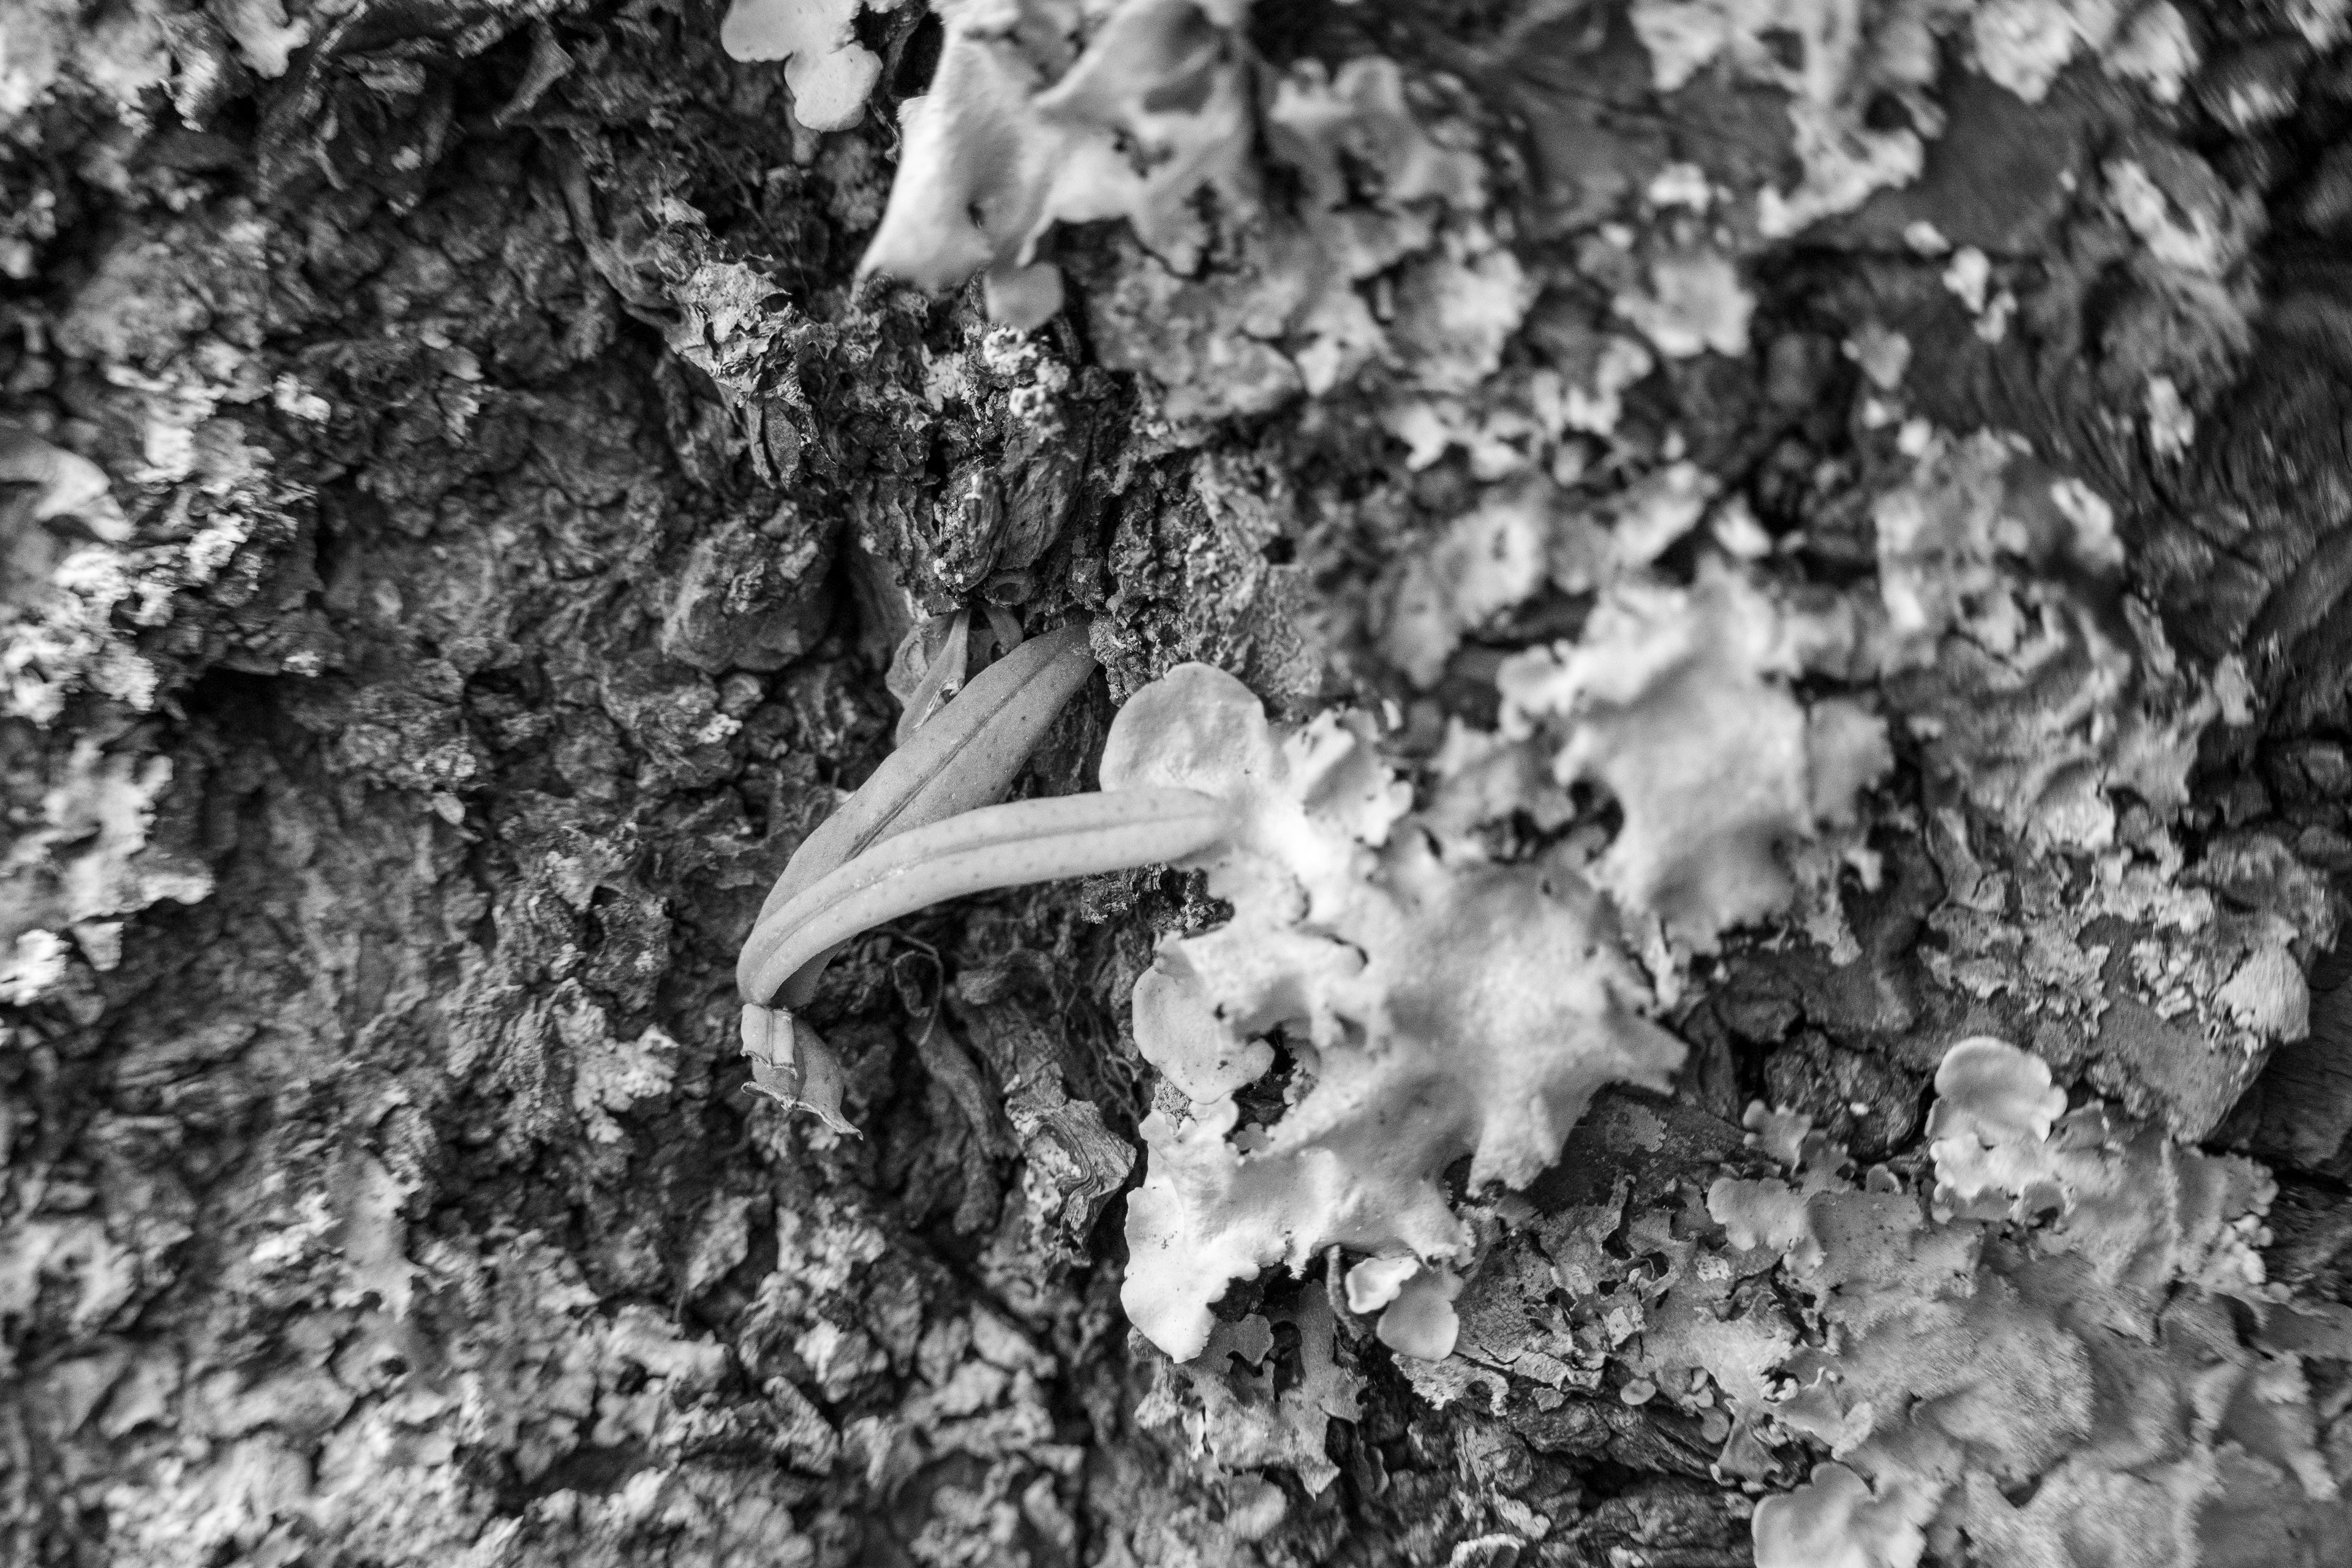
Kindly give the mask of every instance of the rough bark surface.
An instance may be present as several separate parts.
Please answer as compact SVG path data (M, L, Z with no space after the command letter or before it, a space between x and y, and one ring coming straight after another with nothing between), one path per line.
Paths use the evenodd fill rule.
M1917 1163L1928 1081L1953 1040L1994 1033L2178 1138L2266 1163L2270 1279L2308 1301L2352 1305L2352 993L2327 948L2351 852L2352 63L2341 6L2284 0L2173 12L2195 47L2163 91L2086 52L2023 93L1930 39L1927 83L1865 104L1874 133L1939 114L1918 175L1778 238L1658 193L1685 167L1724 192L1799 184L1787 90L1717 63L1667 89L1626 7L1600 3L1259 5L1252 43L1269 62L1399 59L1415 113L1487 181L1419 263L1363 284L1391 348L1368 377L1307 397L1237 301L1286 265L1232 242L1180 283L1116 223L1058 233L1068 308L1034 333L990 326L979 285L939 300L852 273L891 189L899 101L929 81L940 29L916 3L856 20L881 71L861 124L819 134L794 122L783 67L729 59L713 4L550 0L5 0L0 6L0 1560L30 1564L1727 1564L1751 1562L1749 1514L1805 1470L1727 1474L1724 1423L1611 1371L1608 1309L1686 1261L1710 1181L1759 1169L1748 1103L1801 1109L1864 1163ZM1128 1330L1119 1214L1157 1079L1136 1052L1127 998L1160 934L1217 919L1194 879L1152 871L967 900L873 932L842 955L810 1015L851 1065L849 1139L747 1093L730 966L793 847L891 748L890 658L918 619L985 600L1044 626L1086 613L1108 673L1059 723L1024 788L1086 788L1117 702L1186 658L1230 669L1292 719L1340 700L1390 707L1409 754L1436 754L1449 718L1494 724L1498 663L1581 626L1591 599L1553 583L1404 635L1414 571L1484 499L1547 474L1630 529L1624 486L1681 469L1828 595L1880 569L1871 507L1909 471L1901 425L1947 431L2010 430L2111 506L2125 567L2076 585L2095 614L2226 691L2177 803L2121 795L2121 839L2185 849L2154 874L2238 911L2194 937L2108 903L2036 831L2052 797L1939 765L1933 743L1999 706L1934 665L1885 701L1915 717L1867 813L1875 881L1845 884L1846 947L1769 923L1728 936L1660 1018L1693 1048L1674 1095L1605 1094L1556 1169L1504 1207L1444 1363L1396 1357L1319 1273L1237 1291L1232 1352L1179 1367ZM2306 1032L2233 992L2260 915L2310 980ZM1535 374L1609 406L1535 456L1516 426ZM2315 1449L2352 1470L2344 1361L2309 1371ZM2056 687L2008 693L2006 756L2028 775ZM1564 808L1604 837L1619 822L1586 784Z

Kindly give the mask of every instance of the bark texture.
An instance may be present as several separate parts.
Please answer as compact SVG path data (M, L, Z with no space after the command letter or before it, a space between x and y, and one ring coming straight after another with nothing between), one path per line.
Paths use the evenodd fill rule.
M1412 119L1484 184L1441 192L1354 287L1381 349L1312 395L1321 326L1257 331L1255 303L1318 264L1242 226L1169 268L1118 222L1057 231L1066 308L1034 333L990 326L980 284L940 300L852 274L892 187L898 102L929 82L940 24L915 3L855 21L880 69L862 122L820 134L795 123L783 68L723 54L720 5L555 0L8 0L0 10L0 1560L32 1564L1731 1564L1749 1562L1754 1497L1801 1479L1819 1447L1727 1474L1725 1426L1611 1359L1706 1236L1709 1183L1767 1169L1741 1115L1761 1100L1916 1181L1929 1080L1953 1040L1992 1033L2181 1142L2259 1158L2277 1181L2263 1256L2299 1300L2352 1306L2352 994L2329 947L2351 848L2352 57L2340 5L2169 5L2187 53L2124 69L2127 38L2004 68L2001 39L2066 8L1861 8L1867 29L1921 28L1922 68L1849 106L1856 133L1916 136L1920 170L1768 233L1756 192L1803 193L1827 165L1789 110L1822 6L1679 8L1729 37L1668 84L1655 5L1261 3L1247 36L1268 70L1399 60ZM986 601L1042 625L1087 614L1107 674L1058 724L1024 788L1084 789L1118 701L1186 658L1239 674L1283 717L1388 703L1404 756L1434 758L1451 721L1494 726L1498 664L1586 624L1572 573L1484 598L1465 516L1545 483L1687 578L1698 539L1748 541L1828 598L1890 568L1878 504L1969 479L1917 477L1911 424L1955 441L2001 430L2112 511L2119 570L2014 538L2009 558L2144 657L2127 699L2161 716L2179 684L2181 800L2092 734L2090 796L2053 784L2063 714L2112 700L2059 667L2006 687L1937 661L1881 683L1896 744L1828 926L1750 925L1696 959L1661 1019L1693 1048L1674 1095L1605 1094L1556 1169L1496 1211L1447 1362L1397 1358L1319 1271L1241 1288L1215 1356L1179 1366L1130 1333L1118 1304L1121 1210L1156 1089L1127 1015L1159 935L1218 919L1193 879L1151 871L969 900L873 932L838 960L810 1015L850 1065L848 1139L747 1093L730 966L790 852L892 746L891 655L919 619ZM1592 786L1485 828L1498 857L1634 818ZM2133 904L2049 824L2101 799L2153 892ZM2352 1472L2345 1360L2313 1354L2310 1447ZM1357 147L1330 165L1368 211L1394 171ZM2161 903L2200 889L2222 913L2189 931ZM2260 1561L2321 1563L2316 1524Z

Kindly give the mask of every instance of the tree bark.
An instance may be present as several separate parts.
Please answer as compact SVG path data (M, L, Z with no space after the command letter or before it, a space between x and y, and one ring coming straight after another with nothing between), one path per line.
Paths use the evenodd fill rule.
M1876 500L1911 481L1897 431L2011 432L2113 512L2120 568L2012 539L2008 565L2226 700L2189 729L2180 801L2103 773L2122 840L2182 846L2155 883L2273 917L2309 982L2310 1028L2221 1050L2226 970L2175 1005L2150 973L2212 942L2148 917L2076 921L2036 723L2082 694L2053 683L2005 698L2001 783L1937 760L1990 706L1940 663L1876 683L1895 759L1863 809L1873 878L1845 882L1849 951L1769 921L1727 938L1659 1016L1693 1049L1672 1097L1610 1090L1514 1214L1590 1225L1630 1294L1720 1172L1757 1167L1749 1102L1803 1110L1864 1166L1924 1161L1923 1107L1946 1046L1996 1034L2179 1142L2264 1163L2270 1279L2300 1301L2352 1304L2352 1074L2332 938L2347 839L2346 534L2352 506L2352 68L2339 5L2182 7L2183 63L2124 68L2124 34L2027 83L1989 76L1985 26L1938 21L1942 66L1855 109L1854 125L1922 132L1919 173L1774 236L1752 217L1758 189L1799 190L1790 89L1723 53L1662 84L1665 44L1617 5L1260 5L1248 37L1266 71L1400 59L1413 112L1487 183L1430 225L1486 235L1524 289L1490 334L1479 257L1434 285L1412 258L1361 286L1386 358L1314 396L1235 322L1297 265L1236 242L1170 270L1117 222L1057 232L1066 309L1034 333L991 326L979 283L938 299L856 273L941 35L915 5L856 22L882 70L861 124L820 134L796 122L782 66L729 59L711 3L17 0L0 16L0 549L6 551L0 762L13 840L0 867L0 1559L28 1563L1734 1563L1752 1562L1749 1515L1827 1449L1743 1488L1702 1413L1497 1360L1522 1334L1567 1357L1578 1291L1532 1247L1498 1240L1463 1299L1464 1352L1410 1365L1345 1310L1338 1280L1271 1272L1220 1306L1267 1341L1221 1365L1170 1363L1121 1312L1122 1215L1159 1078L1137 1052L1127 998L1161 935L1221 919L1196 879L1158 868L969 900L869 932L837 960L809 1015L849 1065L847 1137L750 1093L731 965L790 853L893 746L892 654L923 617L992 603L1041 627L1085 615L1106 673L1056 724L1022 789L1084 790L1119 702L1188 658L1241 675L1283 720L1386 703L1424 784L1447 722L1496 723L1496 666L1582 626L1591 596L1553 586L1456 616L1433 654L1399 641L1401 584L1489 497L1552 483L1628 536L1628 489L1685 464L1711 520L1654 555L1684 581L1733 497L1765 552L1826 595L1893 571ZM1534 374L1611 408L1534 455L1498 421ZM2342 1362L2313 1361L2317 1449L2347 1465ZM1584 783L1572 807L1602 840L1624 816ZM1789 5L1788 49L1826 49L1812 6ZM1641 373L1608 381L1616 342L1647 343ZM1931 8L1865 7L1884 32Z

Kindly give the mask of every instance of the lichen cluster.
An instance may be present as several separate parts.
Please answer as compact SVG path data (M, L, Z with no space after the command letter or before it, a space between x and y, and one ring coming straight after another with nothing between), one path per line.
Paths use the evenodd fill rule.
M2253 846L2224 841L2188 866L2175 837L2206 735L2253 719L2243 661L2187 667L2130 583L2113 500L2013 431L1948 433L1905 406L1911 343L1869 321L1844 345L1865 375L1860 418L1861 583L1814 577L1805 531L1759 526L1749 504L1676 451L1608 453L1619 474L1594 485L1590 466L1622 416L1617 395L1664 363L1748 354L1754 305L1733 258L1855 212L1925 174L1925 138L1942 126L1933 40L1957 35L1986 79L2039 104L2079 49L2161 102L2177 102L2195 50L2171 7L2079 18L2056 6L1902 11L1860 22L1833 7L1633 6L1629 19L1665 93L1704 73L1784 88L1802 178L1794 188L1712 179L1704 163L1663 169L1643 194L1655 218L1643 232L1602 224L1577 258L1626 328L1580 384L1537 382L1479 344L1475 284L1426 294L1426 352L1410 353L1414 264L1382 257L1402 314L1370 358L1336 354L1273 267L1253 295L1209 268L1230 306L1212 342L1247 342L1253 312L1339 374L1244 378L1248 402L1203 402L1200 360L1161 339L1144 365L1177 426L1345 389L1426 466L1457 447L1485 490L1402 569L1373 647L1417 689L1440 688L1466 642L1549 595L1585 605L1574 634L1488 666L1502 703L1495 733L1453 725L1424 786L1425 822L1379 762L1319 813L1306 805L1339 753L1383 744L1372 730L1330 729L1297 786L1271 888L1221 858L1210 889L1235 905L1231 925L1171 943L1136 990L1138 1047L1190 1103L1146 1121L1147 1180L1130 1207L1127 1306L1143 1331L1181 1359L1223 1340L1207 1306L1232 1279L1329 1252L1357 1311L1386 1308L1380 1337L1431 1360L1455 1348L1459 1261L1477 1249L1460 1219L1397 1179L1470 1153L1469 1190L1532 1182L1591 1093L1540 1089L1549 1049L1638 1079L1675 1058L1578 1041L1562 1014L1523 1038L1484 1009L1510 969L1524 1009L1569 1008L1590 984L1643 991L1606 926L1552 931L1528 909L1484 921L1488 846L1459 831L1513 822L1570 837L1548 858L1502 862L1607 889L1660 994L1681 1000L1688 957L1790 908L1836 967L1861 957L1839 889L1880 879L1870 834L1906 820L1964 856L1980 843L2016 868L1948 881L1930 972L1981 1000L2029 975L2044 1047L2176 1133L2209 1132L2252 1062L2310 1027L2297 963L2333 934L2327 896L2273 852L2274 893L2227 907L2201 890ZM1931 1522L1947 1553L1966 1535L2055 1563L2073 1551L2051 1524L2108 1483L2067 1479L2045 1515L2010 1516L1962 1479L1979 1461L2002 1487L2098 1449L2088 1408L2053 1420L2032 1459L1881 1458L1877 1501L1759 1514L1759 1547L1777 1561L1916 1562ZM2162 462L2194 437L2179 393L2242 353L2244 213L2161 195L2139 159L2100 164L2090 221L2116 225L2151 299L2200 297L2220 357L2157 361L2145 380L2147 452ZM1202 116L1130 143L1151 172L1118 202L1140 246L1087 306L1090 325L1117 334L1136 277L1197 269L1198 239L1171 240L1179 195L1213 188L1238 263L1327 210L1311 174L1289 205L1233 172L1242 129ZM1065 81L1030 100L1048 123L1071 98L1116 124L1114 81L1137 100L1186 71L1258 77L1265 103L1294 91L1221 13L1134 5L1109 8ZM1097 215L1081 196L1043 196L988 249L950 245L959 207L930 143L914 143L868 265L937 288L988 267L1034 268L1050 223ZM1759 1422L1869 1456L1759 1374L1841 1378L1837 1336L1813 1364L1765 1328L1713 1345L1745 1443ZM1149 687L1129 701L1203 713L1171 756L1216 758L1279 796L1317 745L1285 762L1191 689ZM1924 217L1902 226L1901 244L1932 258L1979 342L2001 342L2021 305L1979 248L1958 248ZM1493 1106L1456 1124L1444 1107L1478 1105L1492 1049L1544 1133L1499 1154ZM1895 763L1890 727L1934 803L1926 816L1857 805ZM1053 75L1029 37L973 24L950 33L971 55ZM1405 954L1434 971L1424 1035L1384 1009ZM1520 426L1477 421L1461 395L1540 395L1552 416ZM2099 1027L2119 1003L2133 1018L2196 1020L2200 1048ZM1270 111L1258 167L1308 167L1294 122ZM1234 1096L1273 1070L1286 1048L1280 1107L1245 1128ZM2312 1449L2284 1462L2315 1506L2333 1503L2336 1484ZM1061 305L1056 289L1023 307L992 271L991 309L1022 325ZM2253 1186L2218 1197L2212 1224L2254 1225L2268 1197ZM1600 785L1619 823L1579 835L1578 783ZM1514 281L1488 319L1506 342L1537 298ZM1850 1346L1906 1376L1927 1341ZM1574 1366L1500 1334L1478 1342L1488 1357ZM962 111L966 79L944 72L923 117ZM1371 187L1397 221L1425 190L1408 179ZM1429 916L1417 936L1359 910L1366 900ZM1659 1296L1654 1342L1695 1308L1688 1290ZM1871 129L1862 102L1902 100L1912 126ZM2026 1331L1981 1313L1951 1331L1996 1342ZM1742 1215L1714 1213L1743 1249L1762 1244ZM2131 1252L2130 1223L2086 1246ZM1827 1499L1857 1473L1845 1468L1801 1496Z
M2321 1568L2346 1554L2347 1226L2338 879L2352 868L2346 693L2347 12L2333 0L2219 7L2170 0L1685 0L1251 5L1230 0L696 3L35 0L0 31L0 1248L1 1557L64 1563L1501 1563L2254 1561ZM898 916L820 965L800 1014L831 1052L844 1134L755 1095L731 967L776 879L893 752L986 646L1077 623L1105 678L1037 735L1020 805L1145 782L1249 803L1191 869L1123 871Z

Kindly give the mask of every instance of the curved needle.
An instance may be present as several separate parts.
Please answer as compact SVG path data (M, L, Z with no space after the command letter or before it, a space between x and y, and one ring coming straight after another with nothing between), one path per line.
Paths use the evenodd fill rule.
M1016 802L973 810L904 832L814 881L761 920L742 951L736 975L745 1001L766 1005L778 991L855 934L943 900L980 891L1183 859L1225 837L1231 826L1230 807L1214 797L1181 788L1142 788Z
M875 844L901 832L957 816L999 800L1062 709L1078 693L1096 668L1082 621L1030 638L977 676L886 760L845 804L804 839L762 904L761 924L793 897Z

